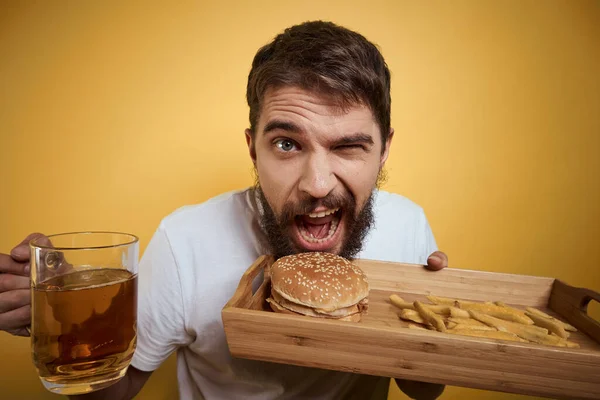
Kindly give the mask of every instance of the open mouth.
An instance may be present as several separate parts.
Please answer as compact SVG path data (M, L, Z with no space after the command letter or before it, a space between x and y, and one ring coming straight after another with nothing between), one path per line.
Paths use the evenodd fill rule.
M315 251L327 249L333 246L337 239L340 228L342 216L342 209L338 208L332 209L325 209L302 215L297 215L295 218L298 236L301 246L306 249Z

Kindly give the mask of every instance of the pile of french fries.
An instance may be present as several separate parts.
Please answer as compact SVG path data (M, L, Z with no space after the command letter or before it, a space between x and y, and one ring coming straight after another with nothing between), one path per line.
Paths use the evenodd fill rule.
M427 304L421 301L407 302L394 293L390 298L391 303L400 310L399 317L409 323L408 327L412 329L427 329L452 334L480 337L573 348L580 348L579 344L568 340L571 332L577 331L575 327L551 316L533 307L527 307L523 310L508 306L501 302L476 302L433 296L426 296L432 304Z

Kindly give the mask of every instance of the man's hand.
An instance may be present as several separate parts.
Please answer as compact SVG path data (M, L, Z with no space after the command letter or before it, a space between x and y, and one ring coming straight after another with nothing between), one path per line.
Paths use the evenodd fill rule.
M26 328L30 325L31 312L30 277L30 252L28 244L30 240L45 237L43 234L35 233L28 236L8 254L0 254L0 329L17 336L29 336L29 332Z
M52 246L51 242L44 234L34 233L27 236L21 243L11 250L10 254L0 254L0 329L17 336L30 336L27 328L30 324L31 316L30 271L30 256L29 241L36 239L38 243ZM84 395L74 396L69 396L70 399L107 399L124 400L133 399L142 388L152 372L147 372L138 370L132 366L130 366L125 377L107 388Z
M436 251L430 255L427 260L427 269L434 271L440 270L448 266L448 258L446 254L440 251Z

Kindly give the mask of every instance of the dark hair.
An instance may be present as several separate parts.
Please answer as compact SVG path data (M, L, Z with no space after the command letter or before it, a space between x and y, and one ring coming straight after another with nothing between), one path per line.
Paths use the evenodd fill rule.
M370 108L380 128L383 145L389 136L390 126L390 73L383 57L376 46L360 34L330 22L312 21L287 28L270 43L260 48L254 58L248 80L246 97L250 110L250 129L254 134L258 120L264 95L267 89L285 86L296 86L330 96L343 108L357 104L363 104Z

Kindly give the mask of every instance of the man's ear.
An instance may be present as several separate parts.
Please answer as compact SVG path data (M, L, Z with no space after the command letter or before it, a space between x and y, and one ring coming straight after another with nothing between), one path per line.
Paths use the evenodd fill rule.
M256 164L256 154L255 145L252 132L250 129L246 129L245 132L246 140L248 147L249 153L253 163Z
M385 144L384 145L384 150L382 153L380 161L380 166L383 167L388 158L391 145L394 134L394 129L390 127L390 131L387 139Z

